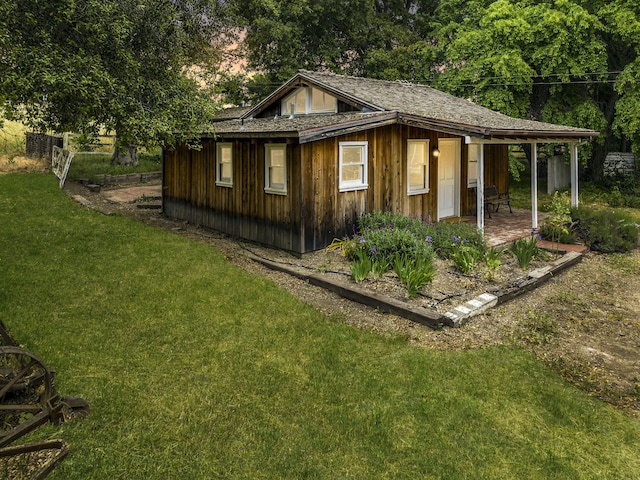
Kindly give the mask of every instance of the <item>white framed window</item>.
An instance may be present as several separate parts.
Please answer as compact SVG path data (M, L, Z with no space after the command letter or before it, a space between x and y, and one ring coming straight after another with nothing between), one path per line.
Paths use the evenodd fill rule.
M232 143L217 143L216 150L216 185L220 186L231 187L233 186L233 156Z
M301 87L296 90L284 98L281 102L281 115L291 115L291 105L294 105L293 110L294 114L325 113L337 112L337 98L318 89L313 87Z
M412 195L429 193L429 140L407 140L407 194Z
M358 190L368 188L368 142L339 142L339 191L345 191Z
M286 158L286 144L265 144L265 192L269 193L287 195L287 181Z
M480 154L480 149L484 146L477 144L469 144L468 147L467 175L467 184L468 188L477 187L477 180L478 162Z

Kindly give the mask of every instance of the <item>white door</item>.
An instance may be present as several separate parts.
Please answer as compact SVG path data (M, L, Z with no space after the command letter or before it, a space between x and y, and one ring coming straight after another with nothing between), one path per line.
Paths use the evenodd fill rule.
M440 138L438 141L438 148L440 152L437 162L438 174L438 220L445 218L459 215L460 196L459 193L459 169L461 152L460 139L448 139Z

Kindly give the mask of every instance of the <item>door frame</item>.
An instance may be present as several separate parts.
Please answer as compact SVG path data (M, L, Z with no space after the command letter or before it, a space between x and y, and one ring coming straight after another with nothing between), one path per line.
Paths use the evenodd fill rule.
M438 150L444 144L451 144L454 148L453 169L454 167L454 211L452 216L445 217L441 216L440 201L440 185L439 170L442 157L442 150L438 158L438 174L437 178L438 186L438 195L436 199L437 203L437 218L438 222L442 218L460 217L460 178L461 152L461 139L457 138L438 138Z

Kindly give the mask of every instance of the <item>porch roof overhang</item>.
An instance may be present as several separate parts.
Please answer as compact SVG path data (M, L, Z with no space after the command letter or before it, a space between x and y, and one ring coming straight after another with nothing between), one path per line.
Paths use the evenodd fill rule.
M598 132L586 129L536 122L530 122L539 127L530 129L486 128L453 122L448 122L440 120L423 118L415 115L399 114L400 122L407 125L420 127L451 134L463 136L466 144L505 144L528 143L568 143L588 141L598 136Z

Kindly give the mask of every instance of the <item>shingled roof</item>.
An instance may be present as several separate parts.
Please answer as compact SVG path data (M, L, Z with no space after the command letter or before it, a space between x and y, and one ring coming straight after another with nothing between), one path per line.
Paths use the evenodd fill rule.
M301 143L344 133L344 128L351 132L389 123L398 123L414 125L438 131L488 140L536 141L567 141L586 140L597 136L598 132L590 130L523 119L513 118L480 106L470 101L453 96L428 86L409 83L388 81L301 70L297 74L257 105L242 113L237 120L223 121L215 124L215 130L220 135L270 135L299 137ZM359 108L360 112L308 115L297 115L293 118L283 117L259 118L259 114L287 95L301 84L313 86L331 94L344 101Z

